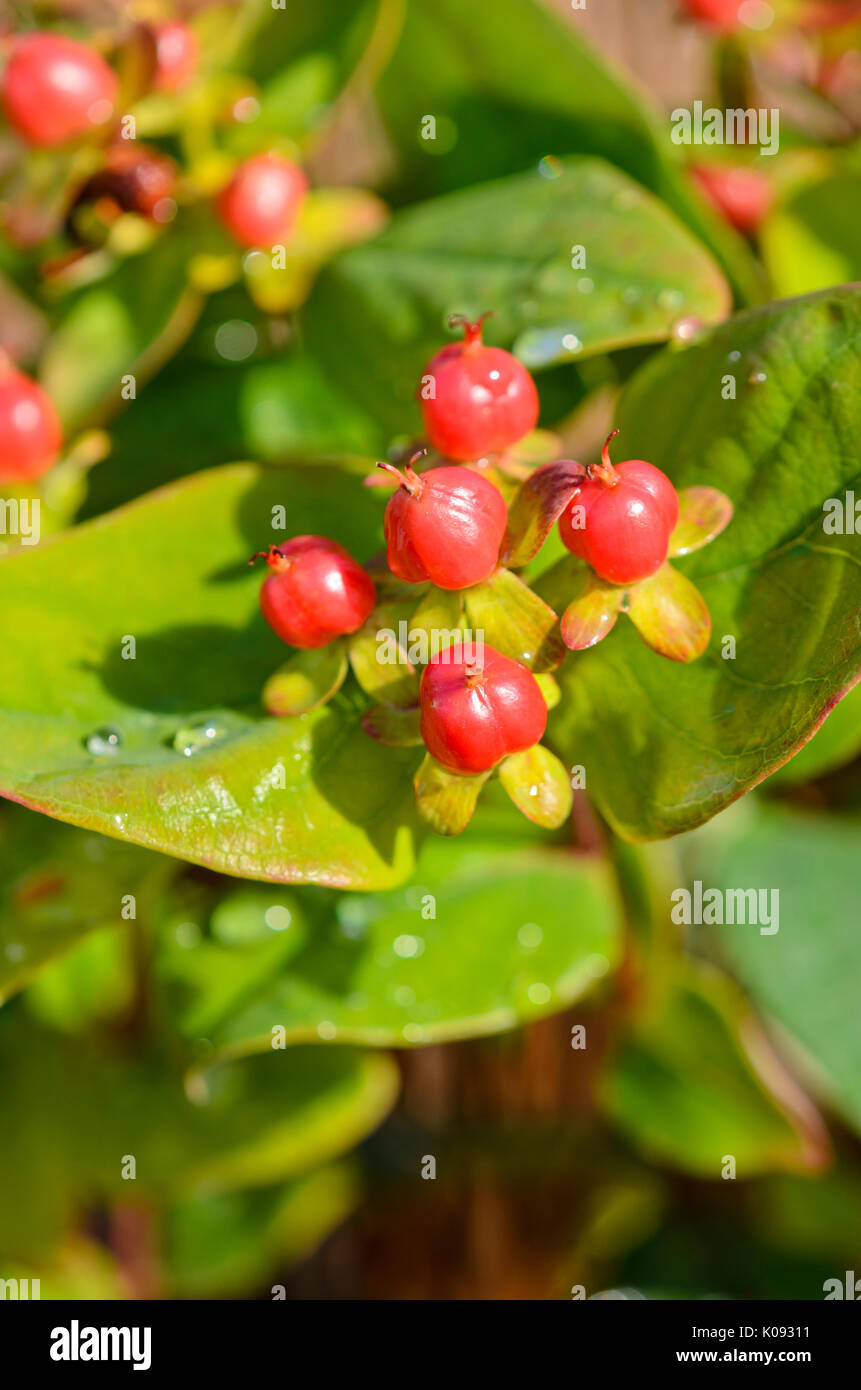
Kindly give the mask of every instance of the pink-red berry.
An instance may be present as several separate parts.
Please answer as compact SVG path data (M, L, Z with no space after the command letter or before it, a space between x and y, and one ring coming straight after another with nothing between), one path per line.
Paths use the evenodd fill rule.
M541 740L547 723L547 706L535 677L526 667L486 645L466 643L436 654L424 669L420 685L421 733L428 751L444 768L469 775L489 771L508 755L528 749Z
M196 33L182 22L169 22L155 27L153 34L156 47L156 68L154 86L159 90L172 92L180 90L190 81L196 70L199 54L199 43Z
M701 189L716 209L730 224L743 233L750 234L757 229L771 208L773 200L772 186L766 176L757 170L741 166L734 167L718 165L698 164L692 166L692 171Z
M683 7L689 16L720 32L729 33L741 27L739 12L743 0L682 0Z
M260 591L260 606L266 621L284 641L297 648L308 649L322 647L340 636L354 632L363 625L373 610L376 600L374 582L343 546L325 537L303 534L259 554L268 561L269 571Z
M630 584L646 578L658 570L667 558L669 538L678 521L679 505L676 489L662 471L644 460L629 460L614 466L609 459L608 444L618 431L614 431L604 445L601 464L593 468L560 519L559 526L561 539L570 552L586 561L599 576L614 584Z
M0 482L23 482L37 478L47 471L57 459L62 441L61 427L52 400L39 384L15 368L9 359L0 353Z
M299 166L286 158L270 153L252 158L239 165L218 200L218 211L224 225L237 242L246 247L268 248L287 241L294 229L301 206L308 189L306 176Z
M117 98L118 86L115 74L99 54L82 43L60 35L48 33L31 33L14 41L2 80L3 105L8 122L28 143L39 146L57 146L90 132L111 118Z
M498 566L499 549L507 524L507 507L497 487L478 473L460 466L441 466L419 475L408 464L402 473L390 464L381 464L402 483L387 505L384 520L388 566L398 578L408 583L430 582L443 589L453 590L471 587L487 579Z
M425 431L431 446L446 457L462 461L474 460L505 450L535 428L539 412L539 398L534 382L526 368L508 351L482 344L482 318L472 324L459 316L453 316L450 323L463 323L465 335L463 341L446 345L431 360L424 371L420 393Z

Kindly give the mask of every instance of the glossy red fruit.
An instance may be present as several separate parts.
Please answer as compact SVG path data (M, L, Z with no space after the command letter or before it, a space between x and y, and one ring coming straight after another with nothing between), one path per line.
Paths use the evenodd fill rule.
M176 179L176 166L170 158L135 141L116 145L106 152L104 165L87 183L78 196L77 203L82 203L104 198L110 200L118 212L133 212L156 221L168 221L175 211L172 197Z
M748 235L757 229L771 208L773 197L771 184L764 174L752 168L700 164L692 166L692 172L705 195L728 222L742 232Z
M689 16L713 28L725 33L733 32L742 26L738 14L743 0L682 0L682 6Z
M33 480L46 472L57 459L62 440L61 427L52 401L39 384L15 368L9 359L0 354L0 483Z
M539 412L539 398L534 382L526 368L510 353L500 348L484 346L481 337L483 318L472 324L459 315L450 318L450 324L462 323L465 331L464 341L445 346L431 360L425 370L420 395L426 435L432 447L446 457L462 461L475 460L508 448L535 428ZM432 390L434 395L426 399L425 394Z
M618 431L613 431L602 449L602 463L589 470L589 476L561 517L559 525L561 539L570 552L588 562L598 575L611 583L628 584L644 579L657 571L667 558L669 538L678 521L679 505L677 491L663 472L644 460L630 460L614 466L609 459L608 444Z
M419 476L409 464L402 473L391 464L379 464L399 479L401 485L387 504L384 521L388 566L396 577L408 583L428 582L448 591L467 588L486 580L498 566L499 549L507 526L507 507L500 491L484 477L462 466L439 466Z
M3 103L7 120L26 141L37 146L56 146L96 129L110 119L117 98L118 86L115 74L100 55L84 44L56 34L31 33L15 41L2 78Z
M158 90L174 92L188 84L196 69L199 55L199 41L193 30L181 22L170 22L155 27L153 32L156 48L156 69L154 85Z
M465 643L436 654L424 669L420 685L421 733L429 753L448 770L472 775L490 770L507 755L525 750L540 741L547 723L547 706L535 678L526 667L484 644Z
M371 578L343 547L328 538L303 534L260 554L271 568L261 588L260 605L267 622L284 641L297 648L310 649L324 646L339 636L357 631L370 615L376 602L375 588Z
M251 159L239 165L218 201L219 214L228 231L242 246L268 248L287 241L294 229L300 208L308 189L308 184L304 173L295 163L275 154L265 154Z

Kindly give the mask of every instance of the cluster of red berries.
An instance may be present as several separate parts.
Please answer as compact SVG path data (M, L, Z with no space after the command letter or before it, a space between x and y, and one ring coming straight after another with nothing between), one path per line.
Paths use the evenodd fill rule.
M33 32L16 37L12 42L2 81L2 99L6 119L24 141L35 147L58 147L79 139L108 124L115 115L119 88L117 76L103 57L91 47L69 37L49 32ZM179 22L171 22L148 29L145 35L153 50L153 86L156 90L177 91L190 81L198 61L198 41L191 28Z
M421 381L434 389L420 393L428 441L446 458L458 460L415 472L419 453L401 470L388 463L378 465L396 478L399 487L387 503L384 524L388 570L406 585L430 584L444 591L467 590L488 580L497 571L510 516L500 487L467 462L502 455L536 426L539 402L534 382L520 362L504 349L483 345L481 321L466 324L463 341L445 347L431 360ZM529 667L484 644L482 649L466 641L433 657L424 668L419 687L421 737L428 752L446 771L472 775L487 773L512 754L534 747L544 735L548 704ZM560 535L566 547L612 585L630 585L655 573L667 559L669 539L679 517L679 500L673 485L659 469L639 459L612 466L605 444L601 463L586 471L559 519ZM271 569L261 589L261 610L275 632L294 647L317 648L361 629L375 610L377 595L371 576L340 545L320 536L300 536L263 554Z
M71 196L66 229L78 243L102 239L118 216L131 212L156 224L174 217L177 169L173 159L156 149L117 137L119 83L114 70L98 51L70 37L50 32L30 32L9 40L0 86L4 114L9 125L27 145L48 149L87 139L105 145L100 166ZM303 172L295 163L272 152L241 162L216 202L220 222L241 246L269 248L290 238L309 184ZM56 462L61 444L60 426L51 400L37 383L4 360L0 365L0 483L29 481L40 476ZM174 22L141 27L138 33L150 71L149 89L173 94L188 85L196 71L200 52L197 37L187 24ZM95 223L87 209L95 209Z

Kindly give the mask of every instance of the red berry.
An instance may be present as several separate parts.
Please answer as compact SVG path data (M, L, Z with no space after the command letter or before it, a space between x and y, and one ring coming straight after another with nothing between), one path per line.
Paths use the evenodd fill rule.
M682 0L683 6L689 16L700 21L709 26L725 33L733 32L742 26L738 14L743 0Z
M306 176L295 163L275 154L265 154L253 158L239 165L218 201L218 209L223 223L234 238L243 246L268 248L288 240L293 230L308 187Z
M525 750L540 741L547 723L547 706L535 678L527 668L490 647L466 643L437 653L424 669L420 685L421 733L428 751L441 765L457 773L475 774L488 771L507 755Z
M440 466L418 476L409 464L402 474L390 464L380 464L397 477L402 484L387 504L384 521L388 566L396 576L407 583L430 582L445 590L468 588L487 579L497 567L500 545L507 526L507 508L501 493L489 480L462 466Z
M182 22L171 22L156 26L154 33L156 52L156 69L154 85L157 89L165 91L177 91L186 85L195 72L199 54L199 42L195 32Z
M718 211L729 223L745 234L754 232L770 210L773 199L772 187L765 175L752 168L697 164L692 166L692 171L702 190Z
M502 349L483 345L481 335L483 318L471 324L456 314L449 324L464 323L465 336L462 342L447 345L433 357L423 375L432 379L434 396L421 401L426 434L431 446L446 457L466 461L504 450L521 439L535 427L539 412L539 398L534 382L526 368L510 353Z
M607 446L618 431L613 431L604 445L601 464L593 468L560 519L559 525L562 542L573 554L587 561L599 576L614 584L631 584L656 572L667 558L669 538L678 521L679 503L675 488L663 472L644 460L631 460L612 466Z
M88 132L110 119L117 98L118 86L115 74L100 55L83 44L56 34L32 33L15 42L3 76L3 102L8 121L27 142L41 146L57 146Z
M56 460L62 441L61 427L52 401L39 384L17 369L0 353L0 482L26 481L37 478L48 470Z
M104 198L110 200L117 212L133 212L157 221L168 220L171 211L175 211L172 201L176 176L176 166L170 158L137 142L116 145L106 152L104 167L88 181L76 200L77 204Z
M284 641L295 647L306 649L322 647L338 637L356 631L370 616L376 601L375 588L372 579L342 546L324 537L303 534L261 554L271 568L261 588L260 605L267 622Z

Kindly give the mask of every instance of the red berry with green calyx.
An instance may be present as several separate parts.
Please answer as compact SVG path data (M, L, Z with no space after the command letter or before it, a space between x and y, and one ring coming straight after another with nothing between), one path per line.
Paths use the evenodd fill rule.
M388 566L396 577L408 583L429 582L448 591L467 588L486 580L497 567L500 547L507 523L506 503L496 486L476 472L461 466L440 466L420 475L412 469L418 453L402 472L386 462L378 465L397 477L401 485L387 504L384 521Z
M2 78L3 104L8 121L23 139L35 146L58 146L92 131L110 119L117 97L118 85L116 76L101 56L86 45L60 35L48 33L30 33L15 41Z
M425 370L420 389L421 403L426 434L431 446L446 457L463 461L475 460L508 449L536 427L539 411L539 398L533 379L524 366L510 353L500 348L485 346L482 341L482 325L485 314L477 322L470 322L460 315L453 315L449 325L463 324L464 341L447 345L432 358Z
M374 582L343 546L325 537L304 534L256 555L251 559L264 558L270 568L261 589L260 606L266 620L279 637L294 647L310 650L324 646L338 637L358 630L373 611L376 599Z
M675 488L664 473L644 460L629 460L614 466L609 459L609 444L617 430L609 436L602 450L601 463L587 470L588 476L560 518L559 527L562 541L571 553L585 560L599 576L613 584L632 584L655 573L666 561L670 536L678 521L679 503Z
M438 653L424 668L420 686L421 734L430 756L450 771L473 775L492 770L505 756L526 750L540 741L546 728L547 706L534 675L522 664L504 656L485 644L464 643Z
M39 384L15 368L9 359L0 352L0 482L15 482L32 480L46 472L57 459L62 440L61 427L52 401Z
M267 249L287 241L294 230L300 209L308 189L307 178L300 167L286 158L271 153L252 158L239 165L218 200L218 211L224 226L240 245Z

